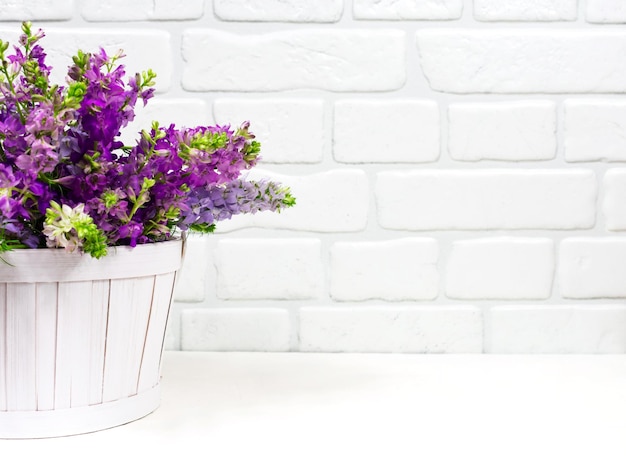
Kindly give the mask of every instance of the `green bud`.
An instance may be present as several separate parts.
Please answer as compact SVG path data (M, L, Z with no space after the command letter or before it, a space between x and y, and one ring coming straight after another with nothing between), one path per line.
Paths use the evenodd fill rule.
M22 32L28 36L32 35L31 34L32 23L29 21L23 21L21 27Z
M117 204L119 198L118 198L117 194L113 191L108 191L104 193L103 194L101 198L106 208L110 208Z
M152 69L148 69L147 71L143 71L141 74L141 83L137 83L142 87L146 87L153 86L156 84L155 79L157 75L156 74Z
M154 179L149 179L151 178L144 177L142 184L141 191L143 192L148 190L154 186L156 182Z

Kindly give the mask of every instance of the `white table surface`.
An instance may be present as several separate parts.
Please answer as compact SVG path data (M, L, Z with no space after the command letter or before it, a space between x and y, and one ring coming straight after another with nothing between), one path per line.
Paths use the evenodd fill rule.
M0 440L1 466L38 467L195 467L240 468L265 467L325 468L380 467L460 467L589 468L626 467L626 355L571 356L340 354L167 352L164 359L161 407L154 413L138 421L120 427L84 435L42 440Z

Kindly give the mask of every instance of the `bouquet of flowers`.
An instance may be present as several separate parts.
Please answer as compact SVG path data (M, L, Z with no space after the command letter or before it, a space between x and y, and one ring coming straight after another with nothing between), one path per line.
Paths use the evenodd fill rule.
M240 213L253 213L266 210L277 211L296 203L289 189L273 181L250 181L241 172L254 166L259 159L260 144L255 140L247 121L234 130L229 125L186 128L153 124L151 129L141 131L133 145L128 146L119 140L121 129L135 117L134 108L139 100L145 105L153 95L155 74L150 70L126 78L124 66L118 63L123 52L110 56L102 49L95 53L76 52L63 85L51 84L43 48L37 43L44 35L42 31L33 32L31 24L24 22L18 46L9 51L9 42L0 42L0 252L18 248L61 247L71 251L81 251L98 258L106 254L107 246L140 244L168 240L179 231L213 232L216 222Z

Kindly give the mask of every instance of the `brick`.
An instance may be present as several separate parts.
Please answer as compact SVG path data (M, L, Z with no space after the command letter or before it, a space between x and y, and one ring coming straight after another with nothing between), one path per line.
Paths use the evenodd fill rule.
M291 339L291 327L288 309L276 308L215 308L213 309L186 309L182 311L181 320L181 350L186 351L265 351L278 352L289 351Z
M373 30L300 29L255 35L239 35L211 29L190 29L183 33L183 56L185 61L182 79L183 88L189 91L273 91L303 88L314 88L332 91L380 91L399 89L405 82L405 33L400 30L377 29Z
M80 49L86 52L98 51L102 46L111 56L122 49L126 55L118 62L125 65L127 76L145 70L152 69L158 74L156 88L157 92L166 92L171 85L172 59L170 43L170 33L163 31L142 29L128 30L115 29L49 28L45 27L45 37L40 41L47 54L46 63L53 68L51 72L51 82L64 85L68 67L72 64L72 57ZM0 28L0 38L16 45L20 32L19 26L9 28Z
M268 163L317 163L322 161L325 147L325 132L324 101L317 99L216 99L213 109L215 120L221 123L229 123L238 124L247 120L251 122L251 129L262 146L262 161Z
M153 9L151 11L148 19L155 20L185 20L198 19L202 17L204 13L204 0L152 0Z
M578 5L576 0L474 0L474 18L480 21L560 21L575 20L577 16Z
M453 242L447 265L445 281L445 290L448 297L460 299L548 299L551 293L554 270L554 247L551 239L537 238L521 238L497 237L459 241Z
M205 300L206 295L207 273L207 268L209 264L209 257L207 245L207 240L204 236L194 235L190 235L187 240L184 262L177 279L174 300L182 302L201 302Z
M109 0L105 2L98 0L81 0L81 14L86 20L94 22L103 21L129 21L152 20L182 20L202 18L204 6L204 0L135 0L131 2L124 0Z
M603 179L604 197L602 207L602 211L605 217L606 229L614 231L626 230L626 169L620 168L607 170Z
M585 100L569 99L564 102L564 156L566 161L626 161L626 101L611 99Z
M173 99L156 97L148 102L147 106L143 107L140 103L136 108L136 117L127 127L122 130L121 137L122 141L132 143L137 139L137 134L143 129L150 129L153 121L158 121L160 125L166 127L173 123L179 128L211 125L215 123L206 102L202 99L186 98Z
M558 279L561 295L566 298L577 299L604 298L622 298L626 297L626 244L626 238L610 237L597 238L585 237L563 239L560 245L558 272Z
M215 262L217 273L217 297L224 299L307 299L319 297L323 278L320 241L316 239L275 239L225 239L218 242L215 253Z
M461 17L463 10L463 0L424 0L420 1L410 0L354 0L353 7L353 15L355 19L376 20L436 20L457 19Z
M433 29L418 30L417 39L422 69L432 89L445 92L462 93L595 93L626 92L626 63L623 59L623 51L626 46L626 32L615 30L514 29L471 30L467 29Z
M428 162L438 160L440 152L440 119L438 105L433 101L407 100L398 101L380 100L340 100L335 103L334 114L334 122L333 147L334 157L338 162L353 163L376 162Z
M72 18L74 10L74 0L4 0L0 2L0 20L5 21L46 20L68 20Z
M439 283L439 276L437 268L438 252L438 244L434 239L418 238L405 238L396 240L372 242L336 242L330 249L330 291L333 299L344 301L357 301L371 299L381 299L393 301L404 300L426 300L433 299L438 295Z
M269 179L280 181L284 186L289 186L297 200L296 207L285 210L280 213L265 212L252 215L239 215L229 220L221 221L218 225L218 232L226 232L247 227L279 228L301 231L330 232L357 232L366 228L368 219L369 203L369 185L367 176L364 171L352 169L337 169L310 175L298 176L279 174L273 172L256 169L251 171L248 178L252 180Z
M585 15L587 21L593 23L626 23L626 4L621 0L587 0Z
M343 0L320 0L313 2L302 0L214 0L213 4L215 15L222 20L233 21L268 21L301 22L307 23L314 22L336 22L341 18L343 11Z
M593 171L580 169L564 170L526 170L486 169L469 171L455 170L383 171L378 174L375 189L379 222L384 228L419 230L450 229L580 229L593 227L595 220L595 204L597 193L597 183Z
M517 305L495 307L485 313L485 353L555 353L559 354L572 353L584 353L588 354L611 353L623 354L626 350L626 307L619 305L586 306L569 304L560 306L540 305L533 306Z
M482 316L478 308L467 306L371 306L349 307L319 307L312 306L301 308L299 312L299 350L317 352L395 352L418 353L478 353L482 351Z
M456 103L449 106L448 116L449 124L449 135L448 150L453 159L465 161L476 161L486 159L515 161L546 160L555 158L557 145L556 136L556 105L549 101L518 101L516 102L488 103Z

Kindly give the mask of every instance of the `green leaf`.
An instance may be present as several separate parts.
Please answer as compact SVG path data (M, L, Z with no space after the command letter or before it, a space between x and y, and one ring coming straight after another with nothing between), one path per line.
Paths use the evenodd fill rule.
M212 233L214 232L216 227L215 224L201 223L199 224L193 224L189 226L189 229L194 232L197 232L205 234Z

